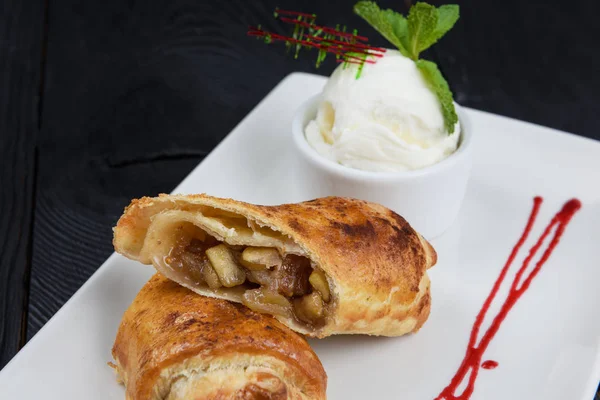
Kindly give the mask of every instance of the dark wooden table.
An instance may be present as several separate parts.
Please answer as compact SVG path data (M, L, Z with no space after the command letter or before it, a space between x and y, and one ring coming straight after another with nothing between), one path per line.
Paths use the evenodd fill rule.
M98 1L87 0L0 0L0 288L0 367L9 361L101 264L112 251L111 228L130 198L170 191L286 74L296 70L329 74L336 65L330 62L315 71L312 55L293 61L280 46L268 46L245 36L247 25L261 23L270 30L286 32L272 17L274 6L317 13L320 24L344 23L371 37L374 44L385 45L350 9L354 1L280 0L227 1L179 0L146 1L126 0ZM598 104L600 99L599 2L592 0L557 1L476 0L460 1L462 17L455 29L425 56L438 62L455 92L456 101L465 105L600 139ZM380 1L383 6L405 9L409 1Z

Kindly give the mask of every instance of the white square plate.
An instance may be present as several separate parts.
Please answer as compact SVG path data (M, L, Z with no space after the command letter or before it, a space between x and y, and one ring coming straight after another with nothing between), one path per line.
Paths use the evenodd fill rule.
M546 198L533 233L523 250L527 250L551 216L572 196L584 202L545 268L508 317L484 356L500 362L496 370L481 370L472 400L540 399L551 400L592 400L600 375L599 341L600 337L600 268L598 246L600 239L600 142L473 110L466 110L474 132L474 166L466 197L457 221L448 232L432 242L439 254L439 262L431 271L433 305L430 318L419 333L399 338L343 336L311 341L329 376L329 399L385 399L433 400L448 383L462 360L473 321L526 221L535 194ZM155 270L114 254L0 373L0 397L6 399L124 399L124 392L107 363L120 318L142 285ZM206 193L259 203L272 204L310 199L310 193L300 193L296 183L302 176L292 144L291 122L294 111L308 97L321 91L325 78L295 72L282 81L176 189L175 193ZM500 305L494 303L489 315L494 316ZM508 289L503 287L499 297L503 298Z

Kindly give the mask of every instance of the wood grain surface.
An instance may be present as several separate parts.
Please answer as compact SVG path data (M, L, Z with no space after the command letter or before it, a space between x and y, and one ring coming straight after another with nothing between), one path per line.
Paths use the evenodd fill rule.
M10 360L25 342L29 280L31 260L31 229L34 213L33 202L36 167L35 142L38 129L38 114L44 19L44 4L40 2L29 6L18 0L0 2L0 87L2 91L0 99L0 250L0 367Z
M31 338L111 253L111 228L130 198L170 191L281 79L294 70L328 75L336 65L331 59L316 71L311 53L294 60L279 46L269 46L246 36L247 26L259 24L281 34L288 30L271 16L275 6L316 13L320 24L345 24L372 38L374 45L389 45L351 11L353 1L284 0L222 1L188 0L109 0L105 1L53 0L47 4L47 30L44 35L44 1L34 1L27 7L14 0L0 0L0 77L3 81L0 115L3 190L0 194L0 238L3 244L0 272L0 367L15 353L21 336ZM513 0L461 0L461 20L449 34L423 56L438 62L461 104L600 139L600 121L597 116L600 60L598 49L600 4L594 0L529 2ZM382 6L405 10L410 1L388 0L379 2ZM39 76L43 76L41 121L37 120ZM32 243L31 269L28 263L28 243ZM47 42L47 51L42 58L43 42ZM26 330L19 324L27 316ZM42 72L39 60L46 60Z

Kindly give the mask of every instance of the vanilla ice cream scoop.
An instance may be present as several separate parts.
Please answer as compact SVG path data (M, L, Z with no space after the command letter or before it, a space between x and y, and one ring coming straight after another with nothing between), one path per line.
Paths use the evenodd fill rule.
M389 50L374 64L365 64L359 78L356 78L358 65L340 65L330 77L323 91L316 119L307 124L305 135L311 146L323 156L348 167L369 171L390 172L413 170L429 166L441 161L456 150L460 133L460 126L458 122L450 135L445 128L441 107L435 94L429 89L414 62L397 51Z

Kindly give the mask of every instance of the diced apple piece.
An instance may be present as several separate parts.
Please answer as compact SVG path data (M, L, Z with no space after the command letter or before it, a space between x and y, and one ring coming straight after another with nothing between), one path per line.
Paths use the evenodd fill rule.
M257 247L247 247L242 253L240 261L243 266L251 270L260 270L269 269L273 267L281 265L282 259L279 253L275 248Z
M309 277L309 281L311 285L315 290L319 292L322 298L325 302L329 302L330 298L330 292L328 283L324 273L318 270L314 270Z
M258 289L248 290L243 294L242 303L254 311L261 313L288 317L291 313L291 305L288 299L277 293L264 288L260 288Z
M182 263L189 272L190 277L195 281L200 282L206 282L210 288L215 289L221 287L222 285L217 275L208 259L206 254L194 252L188 250L182 253L181 258Z
M233 287L245 283L246 275L243 269L237 265L234 254L232 252L225 244L220 244L205 251L207 256L222 285L226 287Z
M266 287L270 288L270 287L274 281L273 272L269 270L251 270L247 272L247 279L251 282L259 284Z
M187 253L182 259L187 260L186 265L192 279L198 282L205 282L210 288L215 289L219 288L223 286L220 281L210 262L205 254L200 255ZM189 261L192 257L196 259L195 264L191 265Z
M195 238L191 240L189 244L181 254L181 260L189 272L192 279L198 282L206 282L210 288L215 289L221 287L222 285L217 275L207 257L205 251L210 247L214 246L214 239L211 237L203 241Z
M299 319L305 322L312 323L322 318L324 314L323 300L318 292L313 292L313 293L306 295L301 298L294 300L294 308L295 312Z
M222 285L220 280L217 274L213 268L210 262L207 262L202 271L203 278L211 289L216 289L221 287Z

